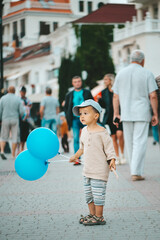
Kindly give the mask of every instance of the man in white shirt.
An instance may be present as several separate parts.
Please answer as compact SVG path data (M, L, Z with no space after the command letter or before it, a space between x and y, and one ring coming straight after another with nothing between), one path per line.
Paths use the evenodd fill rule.
M158 104L156 92L157 86L153 74L149 71L144 68L144 53L140 50L134 50L131 55L131 64L122 70L117 74L113 88L114 94L113 100L114 110L114 119L116 118L120 119L123 123L124 136L126 149L130 164L130 168L132 179L133 181L140 180L144 180L144 177L142 177L144 169L144 164L147 141L148 136L149 122L151 121L152 125L154 126L158 124ZM119 114L119 103L121 108L121 117ZM151 117L151 107L154 114Z

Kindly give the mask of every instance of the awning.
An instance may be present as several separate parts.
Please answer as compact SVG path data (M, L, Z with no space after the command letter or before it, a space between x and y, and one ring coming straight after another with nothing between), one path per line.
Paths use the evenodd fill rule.
M25 70L23 71L19 71L12 73L7 76L6 75L6 80L11 81L9 80L14 80L20 77L21 76L25 75L25 74L29 73L29 70Z

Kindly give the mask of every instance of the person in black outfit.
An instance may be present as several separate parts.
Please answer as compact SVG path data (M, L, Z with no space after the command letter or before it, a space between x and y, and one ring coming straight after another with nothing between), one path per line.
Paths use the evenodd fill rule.
M120 123L118 129L113 123L113 93L112 88L114 80L114 74L106 74L103 79L104 80L104 84L106 88L101 92L102 97L101 98L100 97L98 101L101 106L101 107L105 109L105 113L104 113L102 125L109 125L110 131L111 131L111 135L113 142L114 148L116 153L117 159L116 163L118 164L125 163L124 154L124 143L123 132L122 123ZM119 152L119 148L120 147L121 153L121 157L120 159Z
M26 112L26 115L22 118L24 119L20 118L20 151L23 151L24 150L24 146L26 141L29 134L29 123L27 119L28 117L29 119L30 113L30 108L32 107L32 103L31 102L26 96L26 87L24 86L22 86L20 90L21 99L25 108Z
M93 99L93 97L90 91L86 89L82 88L82 81L81 77L77 76L76 76L72 78L72 84L74 88L75 89L66 94L64 108L67 121L69 130L72 128L73 132L73 138L74 148L74 152L77 152L79 148L79 141L80 131L83 127L79 119L79 117L73 115L72 108L75 106L80 104L84 101L88 99ZM74 165L79 165L81 161L77 161Z

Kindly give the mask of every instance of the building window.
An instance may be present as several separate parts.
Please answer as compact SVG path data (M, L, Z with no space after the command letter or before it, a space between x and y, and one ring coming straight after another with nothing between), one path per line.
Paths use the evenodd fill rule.
M88 13L91 13L92 11L92 2L90 0L88 3Z
M158 19L158 6L159 5L155 4L153 6L153 11L154 17L153 15L154 19Z
M54 73L53 68L52 70L48 70L47 73L47 79L48 81L54 78Z
M131 63L130 62L130 58L131 52L129 48L127 50L127 64Z
M55 31L58 27L58 22L53 22L53 31Z
M36 84L39 83L39 72L35 72L35 79L34 83Z
M59 69L54 69L54 75L55 79L57 77L59 77Z
M36 89L34 84L31 84L31 91L33 95L36 91Z
M121 58L121 51L119 49L118 53L118 57Z
M79 12L84 12L84 1L79 1Z
M40 22L40 35L46 35L50 34L50 25L45 23L46 22Z
M27 73L28 74L24 74L22 77L22 85L28 85L29 79L29 74Z
M21 30L20 36L22 39L25 35L25 19L21 19L23 20L20 20L20 24Z
M16 40L17 36L17 22L13 22L13 40Z
M98 8L100 8L105 4L103 2L99 2L98 4Z

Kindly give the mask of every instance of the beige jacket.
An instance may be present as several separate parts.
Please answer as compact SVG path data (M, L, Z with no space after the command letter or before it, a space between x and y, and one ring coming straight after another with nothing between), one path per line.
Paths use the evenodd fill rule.
M88 132L87 127L87 126L82 129L82 132L80 142L80 149L83 149L84 153L84 162L83 175L89 178L97 179L107 181L109 176L109 165L108 165L107 161L112 159L116 159L116 156L113 145L112 140L105 128L104 131L96 132Z

